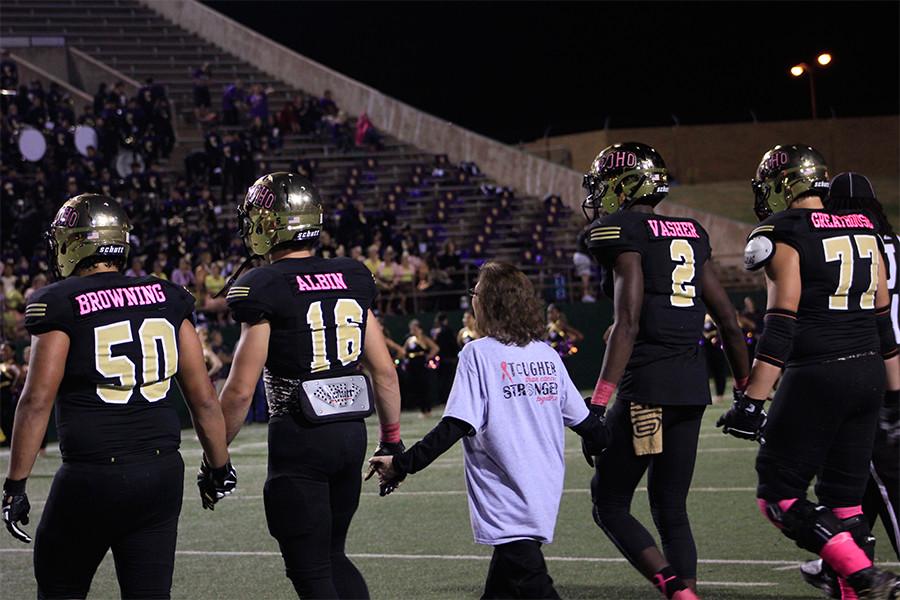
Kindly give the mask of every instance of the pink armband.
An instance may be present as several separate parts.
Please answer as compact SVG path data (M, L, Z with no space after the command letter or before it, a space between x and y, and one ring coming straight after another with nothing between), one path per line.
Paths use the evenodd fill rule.
M601 378L598 380L591 398L591 404L606 407L612 395L616 388L616 385Z
M398 422L391 424L382 424L380 427L380 441L388 443L396 443L400 441L400 423Z

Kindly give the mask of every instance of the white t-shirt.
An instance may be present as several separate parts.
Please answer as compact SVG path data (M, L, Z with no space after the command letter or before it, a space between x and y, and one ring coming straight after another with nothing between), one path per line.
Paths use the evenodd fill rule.
M532 539L545 543L552 542L563 486L565 466L564 449L564 426L576 426L588 417L588 411L557 353L546 343L535 341L524 347L505 345L492 338L483 338L468 343L460 353L456 376L443 416L461 419L474 427L475 434L464 439L465 472L473 533L477 543L496 545L523 539Z

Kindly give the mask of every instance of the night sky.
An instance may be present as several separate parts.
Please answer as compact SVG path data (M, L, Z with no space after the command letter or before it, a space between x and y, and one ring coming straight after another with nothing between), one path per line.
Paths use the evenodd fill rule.
M286 46L420 109L508 143L595 129L668 125L752 121L751 110L759 121L802 119L811 116L807 76L795 80L787 70L798 61L812 63L822 50L835 56L831 66L815 71L819 116L855 116L897 114L900 100L900 2L840 2L524 3L512 2L398 3L207 1L209 5Z

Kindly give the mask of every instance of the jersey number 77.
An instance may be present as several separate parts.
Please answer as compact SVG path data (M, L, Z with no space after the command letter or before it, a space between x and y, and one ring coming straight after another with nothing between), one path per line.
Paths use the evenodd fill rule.
M854 263L854 242L858 254L861 259L869 258L870 262L870 279L868 287L862 294L859 301L861 309L875 309L875 292L877 286L880 254L875 236L869 235L856 235L852 236L847 235L823 239L822 243L826 262L840 261L840 265L838 285L835 293L829 296L829 310L849 310L849 292L853 281Z

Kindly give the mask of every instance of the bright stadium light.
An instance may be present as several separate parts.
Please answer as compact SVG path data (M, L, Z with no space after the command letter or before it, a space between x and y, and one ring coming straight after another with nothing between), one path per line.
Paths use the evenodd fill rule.
M816 99L813 70L809 64L802 62L790 68L789 72L793 77L798 78L805 74L808 75L810 91L811 112L813 120L817 118ZM816 64L820 67L825 67L832 62L832 54L825 52L821 52L816 59Z

